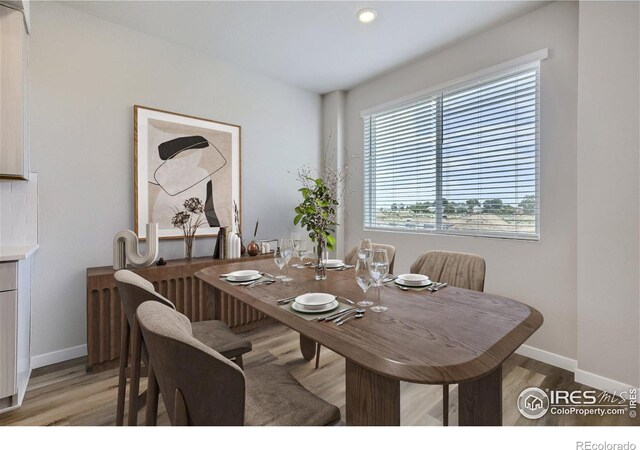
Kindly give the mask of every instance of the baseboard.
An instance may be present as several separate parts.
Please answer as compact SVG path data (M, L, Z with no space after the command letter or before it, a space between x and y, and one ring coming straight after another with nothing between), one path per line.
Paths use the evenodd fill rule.
M521 345L516 351L515 353L555 366L575 373L577 366L577 361L557 354L526 345Z
M31 368L34 369L80 357L87 355L87 345L85 344L56 351L40 355L32 356L31 359Z
M570 371L574 373L574 380L578 383L613 394L618 394L625 392L634 387L630 385L595 374L577 368L577 361L557 354L526 345L522 345L515 353Z
M584 384L609 393L612 394L628 393L630 389L638 389L638 388L616 380L611 379L576 368L575 372L575 381L579 383Z

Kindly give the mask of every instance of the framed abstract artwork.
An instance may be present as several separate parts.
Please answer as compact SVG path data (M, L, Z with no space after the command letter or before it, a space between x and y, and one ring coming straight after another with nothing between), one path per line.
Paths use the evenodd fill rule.
M240 126L135 105L134 110L134 164L135 212L134 229L140 239L146 238L146 223L158 223L160 239L179 239L183 237L179 229L172 226L171 219L175 212L183 209L184 200L197 196L204 204L205 225L199 229L196 236L215 236L221 226L231 226L233 222L233 201L237 203L240 210L241 188L241 130Z

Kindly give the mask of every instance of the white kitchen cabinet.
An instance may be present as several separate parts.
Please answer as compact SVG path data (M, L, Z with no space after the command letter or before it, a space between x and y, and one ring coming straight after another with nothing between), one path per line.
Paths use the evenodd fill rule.
M28 38L22 11L0 5L0 178L28 180L29 170L29 160L27 74L28 69Z
M31 276L31 258L0 263L0 413L19 407L22 403L31 371L30 359L31 323L31 296L30 292Z

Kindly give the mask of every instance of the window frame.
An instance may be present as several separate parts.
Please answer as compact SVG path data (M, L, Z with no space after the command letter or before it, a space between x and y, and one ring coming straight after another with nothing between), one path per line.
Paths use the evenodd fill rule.
M474 237L532 242L539 242L541 237L541 201L540 192L541 170L540 164L541 126L540 114L541 106L541 62L548 57L548 49L542 49L535 52L477 72L456 79L380 105L361 111L361 116L363 120L363 168L364 172L363 183L363 231L396 232L414 234L429 234L434 235ZM371 116L387 112L436 97L440 99L448 92L467 88L507 74L515 70L524 71L529 69L536 69L536 93L537 99L535 107L536 128L535 139L535 165L536 169L535 190L537 213L535 217L535 233L531 235L500 231L460 230L440 229L443 214L441 205L436 214L433 229L408 228L403 225L393 226L375 225L368 225L369 216L375 209L370 206L372 201L375 202L375 184L368 182L369 175L375 168L367 167L367 162L375 164L375 159L371 159L367 156L371 151L370 142L367 138L367 130L371 126L370 122ZM442 157L436 155L436 165L442 165ZM436 117L437 122L443 119L441 114ZM436 181L436 185L442 182L442 173L440 172L440 182Z

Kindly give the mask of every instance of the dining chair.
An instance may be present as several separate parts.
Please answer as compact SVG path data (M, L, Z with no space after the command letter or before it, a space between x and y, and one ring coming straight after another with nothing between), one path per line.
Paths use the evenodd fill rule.
M389 274L393 273L396 250L394 246L386 244L372 243L372 249L386 249L389 262ZM357 252L359 247L355 246L346 254L344 260L345 264L351 265L355 265L358 259Z
M394 246L386 244L373 243L372 246L373 249L386 249L389 262L389 273L392 274L394 265L396 250ZM344 260L345 264L350 265L355 265L358 259L357 252L359 247L355 246L346 254ZM321 345L322 344L316 343L316 352L315 369L319 369Z
M156 394L147 396L147 425L155 425L157 403L153 405L153 398L157 398L157 391L161 392L171 424L175 426L182 425L207 426L262 425L305 426L334 424L340 420L340 412L337 407L326 402L308 391L291 376L285 367L269 364L253 367L245 371L193 337L191 326L187 317L156 302L145 302L138 307L137 314L140 328L149 353L149 392Z
M446 283L450 286L483 292L485 279L486 265L485 260L480 256L473 254L443 251L429 251L417 258L410 267L410 272L426 275L433 281L437 282ZM449 385L443 385L443 425L448 427L449 405Z
M121 329L120 367L117 406L116 425L121 426L124 422L124 415L126 391L126 377L130 377L128 425L136 425L139 406L144 404L143 399L148 392L139 395L139 386L141 371L140 365L143 360L148 370L148 361L146 348L140 333L135 313L138 306L143 302L151 300L168 309L175 310L175 306L172 302L156 292L152 283L127 269L117 271L114 275L124 314ZM193 335L205 345L215 349L227 358L233 359L238 366L242 367L242 355L252 350L251 342L235 335L224 322L216 320L210 320L192 323ZM131 355L128 354L131 345Z

